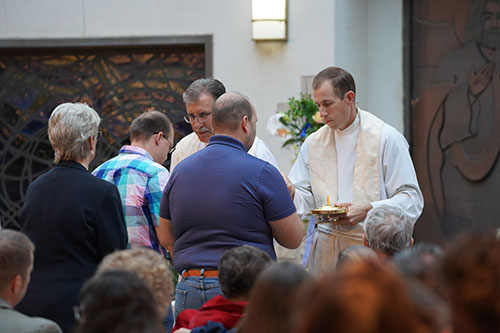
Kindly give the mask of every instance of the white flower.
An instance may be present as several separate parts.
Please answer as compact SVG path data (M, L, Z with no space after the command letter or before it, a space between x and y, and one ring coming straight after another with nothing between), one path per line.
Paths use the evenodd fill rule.
M282 113L277 113L273 115L267 120L267 125L266 127L268 131L271 135L276 136L284 137L288 135L289 133L286 127L280 122L280 118L284 116L284 114Z

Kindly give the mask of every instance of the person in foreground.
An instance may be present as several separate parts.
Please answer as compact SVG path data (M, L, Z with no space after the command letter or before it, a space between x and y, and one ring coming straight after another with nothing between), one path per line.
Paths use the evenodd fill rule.
M34 245L27 236L17 231L11 230L0 230L0 332L11 333L17 332L32 333L60 333L61 330L57 324L47 319L33 317L29 317L13 309L13 308L24 296L28 285L30 281L30 276L33 265L33 259Z
M258 278L251 293L244 317L237 326L237 332L241 333L262 332L260 333L288 332L292 331L297 293L300 287L310 282L309 276L303 267L297 264L287 261L283 261L274 264L266 268Z
M298 214L308 214L312 208L326 205L329 200L337 206L348 208L346 216L335 222L328 220L318 221L309 256L309 269L317 274L335 267L336 258L341 250L351 245L363 243L362 223L370 209L383 205L402 208L413 225L423 210L423 199L405 138L396 130L372 114L356 107L356 89L354 79L350 73L338 67L328 67L316 75L313 81L313 96L325 125L306 139L300 150L299 155L288 176L295 189L291 189Z
M223 295L216 296L203 305L199 310L187 309L181 312L177 317L174 332L182 327L192 329L206 324L209 320L215 322L221 323L225 329L229 330L235 326L242 316L244 310L247 305L249 294L258 276L272 261L267 253L252 246L247 245L243 245L227 251L222 255L219 261L219 279L222 292Z
M289 332L293 331L296 314L297 302L299 295L298 291L307 286L309 282L313 283L304 268L292 262L286 261L282 261L268 266L259 276L250 294L249 301L243 317L233 329L229 330L220 323L213 321L209 321L204 325L191 330L182 328L173 333L223 333L227 332L250 333L257 332L262 333Z
M45 317L57 322L64 332L70 332L75 322L72 307L78 304L78 293L85 280L92 276L98 264L105 255L117 249L124 249L127 245L127 235L120 195L115 185L91 175L88 171L88 166L95 156L99 130L100 118L96 111L85 104L77 103L64 103L55 108L49 119L48 132L50 142L55 151L54 167L28 186L20 219L21 230L32 240L36 247L34 268L25 297L16 308L22 313Z
M82 288L80 296L80 304L75 315L80 317L75 333L164 333L166 329L162 325L155 302L151 302L153 295L146 283L133 272L121 270L111 270L96 275L86 282Z
M460 333L470 332L495 333L500 332L500 241L490 234L463 234L448 245L440 261L439 274L439 288L441 293L451 306L453 332Z
M132 272L141 278L151 290L153 294L154 303L160 317L164 319L169 312L171 297L173 290L171 271L170 266L166 259L160 254L152 249L135 247L136 248L127 249L120 251L116 251L106 256L99 265L96 272L96 275L102 274L108 271L115 270L122 270ZM167 328L169 330L173 327Z
M418 319L409 295L408 288L404 280L389 266L376 259L347 263L334 272L328 272L322 275L319 280L300 292L299 312L292 332L297 333L322 332L355 333L371 332L376 333L420 332Z
M304 227L297 214L285 182L278 170L270 164L247 153L255 138L257 119L255 109L248 99L239 93L226 93L217 99L213 113L213 123L216 135L212 136L207 147L183 160L173 171L163 194L160 209L160 227L167 240L167 248L171 252L175 269L183 275L177 286L175 310L176 315L182 310L190 308L198 309L211 298L221 293L218 278L218 261L224 252L234 247L246 244L254 246L266 252L272 259L276 259L273 243L273 237L282 245L288 248L295 248L300 245L304 231Z
M374 259L378 257L375 251L370 248L363 245L356 244L348 247L342 250L339 254L336 264L335 269L339 269L343 265L347 263L365 261L365 260Z
M187 111L187 115L183 118L192 126L193 132L185 137L177 144L176 149L172 156L170 171L173 171L177 164L194 153L206 147L211 136L214 135L213 116L213 109L216 99L226 92L226 88L219 80L210 78L204 78L193 81L183 94L183 98ZM277 161L265 142L256 136L253 143L247 153L270 163L278 169Z

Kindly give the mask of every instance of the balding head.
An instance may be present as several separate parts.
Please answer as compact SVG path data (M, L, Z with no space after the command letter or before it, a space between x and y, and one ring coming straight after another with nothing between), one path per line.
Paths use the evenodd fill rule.
M216 134L230 135L243 142L248 151L255 140L256 124L256 118L255 109L248 99L248 98L241 94L236 92L230 92L224 94L217 99L214 106L213 115L213 123Z
M253 114L253 108L249 100L241 94L236 92L228 92L219 97L215 102L213 118L214 126L216 128L222 128L234 131L237 129L243 117L247 116L249 120L252 120Z

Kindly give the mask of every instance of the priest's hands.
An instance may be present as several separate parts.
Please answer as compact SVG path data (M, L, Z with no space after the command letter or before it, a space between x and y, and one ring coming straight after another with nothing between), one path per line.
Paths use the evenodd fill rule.
M362 203L336 203L335 206L340 207L347 207L348 210L345 217L339 219L338 221L334 222L334 224L343 224L354 225L361 222L365 219L368 212L371 208L373 208L371 204L367 202Z

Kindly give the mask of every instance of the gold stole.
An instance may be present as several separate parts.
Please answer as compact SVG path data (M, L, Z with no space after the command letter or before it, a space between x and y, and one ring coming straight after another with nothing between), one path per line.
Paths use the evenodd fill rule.
M380 200L380 150L381 134L384 122L372 114L358 109L358 114L360 119L356 149L353 178L353 202L370 202ZM308 155L310 183L315 203L317 207L326 205L327 194L334 203L337 197L338 185L337 155L336 151L334 131L326 125L311 135Z

